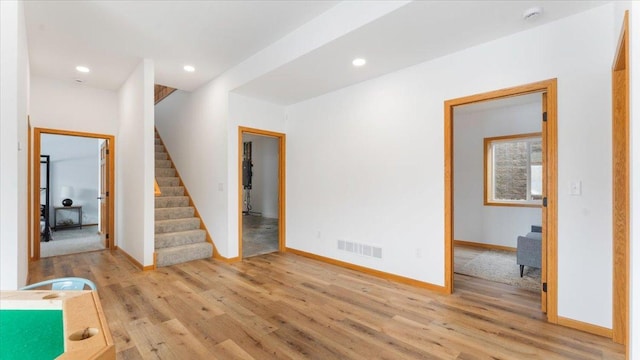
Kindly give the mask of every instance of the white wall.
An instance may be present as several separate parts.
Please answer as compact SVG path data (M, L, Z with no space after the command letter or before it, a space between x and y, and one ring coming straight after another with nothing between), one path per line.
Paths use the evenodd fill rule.
M114 91L95 88L70 81L65 81L33 76L31 80L31 122L33 127L49 129L74 131L108 135L116 135L118 131L118 119L119 115L118 94ZM93 223L98 222L97 213L87 218L86 221ZM116 204L120 201L119 193L116 193ZM97 207L97 203L90 205L91 209ZM59 203L51 202L52 206L59 206ZM83 208L84 212L93 210ZM41 153L46 154L44 147Z
M116 156L116 193L118 194L117 213L116 217L117 221L117 246L126 252L144 266L153 265L154 239L154 118L153 109L154 67L152 61L145 59L139 64L119 90L119 127Z
M611 200L610 79L611 58L615 48L613 5L606 5L571 17L494 41L291 106L287 110L287 246L439 285L444 285L444 176L443 104L445 100L558 77L559 192L558 237L558 311L560 316L611 328L612 284ZM339 252L335 247L338 239L375 243L383 247L383 261L375 261ZM570 196L565 185L572 180L582 180L583 197Z
M251 197L252 212L256 212L267 218L278 218L278 167L279 169L278 139L272 137L249 134L245 134L243 138L243 142L252 141L252 161L253 165ZM245 203L242 210L247 211Z
M458 240L512 247L516 247L517 237L530 231L531 225L541 225L541 208L494 206L484 206L484 138L499 136L541 132L541 111L542 107L540 94L539 102L470 112L456 107L454 111L454 239Z
M32 126L50 129L65 130L111 135L117 134L118 126L118 94L114 91L100 89L78 84L72 81L63 81L33 76L31 80L31 116Z
M228 146L229 170L228 174L229 192L228 210L230 214L238 214L239 206L237 198L238 190L238 171L233 171L237 168L238 160L238 127L240 126L283 133L285 128L285 116L284 107L256 99L237 94L231 93L229 97L229 115ZM237 256L237 245L239 240L238 225L238 216L232 216L228 219L229 225L229 232L228 232L230 247ZM277 197L274 205L268 198L262 199L272 203L265 207L265 216L277 218ZM266 163L274 163L273 151L271 155L267 155ZM264 185L270 188L277 187L277 179L274 186L273 180ZM262 194L274 196L273 192L268 191ZM277 156L275 160L277 170Z
M1 166L0 177L0 255L0 290L13 290L25 284L28 272L27 232L27 118L29 107L29 78L28 55L23 3L1 1L0 6L0 162Z
M100 89L78 84L73 81L65 81L33 76L31 80L31 122L33 127L48 129L76 131L97 134L111 135L115 136L115 143L116 155L118 152L119 104L118 94L116 91ZM122 195L116 191L116 220L118 216L117 204L123 199ZM115 174L117 180L119 174L117 170Z
M631 227L630 245L631 251L630 261L631 265L630 290L631 297L630 308L630 359L640 359L640 105L640 66L640 37L636 34L640 34L640 2L635 1L630 4L631 9L629 34L630 44L630 83L631 87L630 100L631 115L630 119L631 169L631 215L630 219Z
M160 135L204 222L212 237L218 251L228 257L229 251L227 237L227 174L226 123L224 115L227 110L227 98L222 89L218 89L216 84L210 84L193 93L177 91L155 106L155 124Z
M75 206L82 206L83 224L98 224L98 217L99 202L97 199L99 192L100 159L99 146L100 139L48 134L41 134L41 154L50 155L50 219L53 227L53 206L60 206L63 199L60 194L62 186L70 186L73 192L70 198ZM59 221L64 213L60 212L57 219ZM76 222L76 215L68 216ZM45 186L43 181L41 187Z
M388 2L342 2L265 49L252 56L192 93L175 93L157 105L156 110L159 117L156 125L184 182L188 188L205 224L210 231L217 249L225 257L238 257L238 251L238 195L237 146L239 125L256 127L261 129L282 132L284 108L229 92L272 70L404 5L405 1ZM169 116L160 115L166 111Z
M283 131L284 125L284 108L276 105L235 94L228 94L229 88L224 84L215 81L192 93L177 91L156 105L156 127L213 239L218 251L225 257L236 257L238 246L237 218L238 208L238 126L245 126L264 130Z

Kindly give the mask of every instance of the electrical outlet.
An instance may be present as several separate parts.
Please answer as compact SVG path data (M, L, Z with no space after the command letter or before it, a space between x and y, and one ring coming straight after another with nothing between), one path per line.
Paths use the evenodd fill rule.
M421 258L422 256L422 249L420 248L416 248L416 258Z

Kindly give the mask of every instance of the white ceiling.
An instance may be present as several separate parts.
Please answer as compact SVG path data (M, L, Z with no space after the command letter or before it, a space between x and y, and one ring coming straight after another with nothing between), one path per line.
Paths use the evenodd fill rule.
M31 70L34 75L73 81L78 78L84 80L87 85L114 90L119 88L135 67L144 58L154 59L156 83L190 91L195 89L334 6L338 1L102 1L76 0L72 1L24 1ZM75 65L84 64L92 69L91 74L83 75L76 72ZM186 63L196 67L196 73L186 73L182 68Z
M295 29L336 5L335 1L75 1L24 1L32 75L73 81L81 78L87 85L115 90L119 88L142 58L154 59L156 83L191 91L276 41ZM415 1L236 89L238 93L282 104L291 104L475 45L550 22L608 2L604 1ZM532 6L543 6L544 14L533 22L522 21L522 12ZM354 68L350 61L357 56L366 57L368 62L363 68ZM80 63L93 69L89 75L78 74L74 67ZM185 73L182 68L186 64L192 64L198 70L194 73Z
M609 1L414 1L385 16L362 27L277 69L236 89L238 93L284 105L291 104L413 65L511 34L519 32L604 4ZM534 6L543 6L543 15L530 22L522 20L522 12ZM350 62L357 57L367 58L367 65L355 69Z

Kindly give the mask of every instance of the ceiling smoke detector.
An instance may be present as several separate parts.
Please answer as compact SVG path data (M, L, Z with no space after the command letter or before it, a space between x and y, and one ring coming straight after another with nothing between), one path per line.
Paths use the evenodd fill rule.
M533 21L541 16L543 12L543 8L541 7L533 7L524 11L522 15L523 20L528 21Z

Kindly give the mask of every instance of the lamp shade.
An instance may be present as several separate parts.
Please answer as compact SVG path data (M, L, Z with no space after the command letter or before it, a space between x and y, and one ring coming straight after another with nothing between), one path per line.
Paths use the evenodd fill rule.
M69 186L62 186L60 190L60 196L62 199L69 198L72 196L73 189Z
M72 187L68 186L61 186L60 196L63 200L62 201L62 205L66 207L67 206L71 206L73 203L72 199L70 199L72 195L73 191Z

